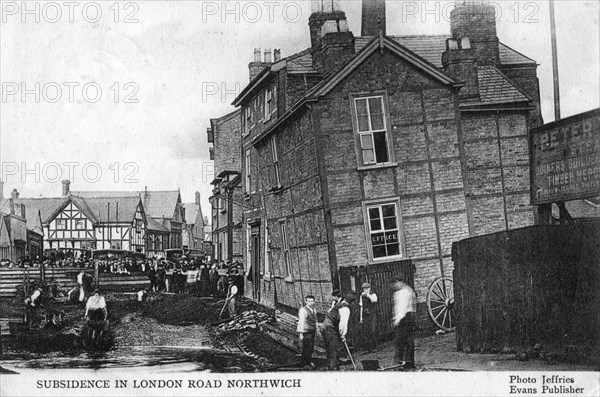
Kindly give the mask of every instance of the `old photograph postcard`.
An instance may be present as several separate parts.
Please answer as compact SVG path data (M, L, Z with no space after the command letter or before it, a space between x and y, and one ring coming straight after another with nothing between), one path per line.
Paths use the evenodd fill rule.
M599 396L600 385L600 2L588 0L0 0L0 396L282 396Z

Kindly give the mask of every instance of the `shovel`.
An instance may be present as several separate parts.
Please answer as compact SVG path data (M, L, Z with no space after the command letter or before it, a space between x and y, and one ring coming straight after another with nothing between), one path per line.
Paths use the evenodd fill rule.
M227 298L225 302L222 309L221 310L219 314L219 318L221 318L226 308L228 303L231 298Z
M403 367L403 364L398 364L387 367L381 367L378 360L362 360L361 362L364 370L369 371L385 371Z
M357 368L356 366L352 355L346 341L343 341L344 345L349 356L355 371L357 370Z

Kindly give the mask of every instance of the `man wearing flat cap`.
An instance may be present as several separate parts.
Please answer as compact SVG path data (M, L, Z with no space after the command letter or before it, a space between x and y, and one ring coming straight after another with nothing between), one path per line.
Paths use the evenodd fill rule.
M362 288L362 292L359 298L359 333L362 344L369 352L375 351L377 346L376 328L377 314L377 306L378 298L376 294L371 291L371 285L368 283L363 283L361 287Z
M357 300L354 294L350 293L343 298L340 297L338 303L333 306L327 314L321 328L321 333L323 337L327 357L328 369L332 371L338 371L340 366L339 359L340 352L346 342L346 337L348 329L348 324L350 316L350 305ZM337 297L332 294L335 300Z

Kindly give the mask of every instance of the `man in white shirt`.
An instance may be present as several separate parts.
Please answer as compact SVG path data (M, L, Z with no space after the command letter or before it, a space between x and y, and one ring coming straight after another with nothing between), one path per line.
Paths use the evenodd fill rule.
M302 349L301 366L307 366L311 365L312 353L313 355L317 321L317 313L314 308L315 298L312 294L305 297L305 305L299 309L297 331L299 334L299 339Z
M339 370L339 355L344 342L346 344L346 336L348 329L348 323L350 315L350 304L356 300L355 294L350 293L330 310L325 319L322 325L321 331L324 341L327 357L329 370Z
M229 313L232 318L236 316L237 316L237 312L236 303L238 293L238 289L234 282L233 276L229 276L228 279L229 283L228 294L227 293L228 307Z
M107 312L107 308L105 298L101 295L99 290L95 290L93 295L89 297L86 304L85 319L95 323L103 323L108 319Z
M393 287L394 291L393 298L394 305L393 320L393 326L395 327L396 337L395 341L396 349L394 360L400 364L405 369L410 369L415 368L414 363L414 340L412 334L415 326L416 304L416 295L414 291L401 276L394 280Z

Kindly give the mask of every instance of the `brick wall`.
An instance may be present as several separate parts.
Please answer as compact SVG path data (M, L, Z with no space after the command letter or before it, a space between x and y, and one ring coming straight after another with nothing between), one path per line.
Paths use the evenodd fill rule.
M458 135L458 123L454 95L451 90L426 77L403 61L385 51L374 54L329 94L314 105L320 117L318 122L324 136L328 138L323 146L325 170L331 213L337 265L341 267L369 264L368 246L363 209L363 202L382 199L399 200L403 226L405 257L414 260L416 265L415 284L419 302L425 302L427 289L433 280L440 276L443 263L449 261L451 242L468 236L468 226L461 168ZM387 91L390 123L390 138L397 166L365 170L358 170L355 135L352 123L350 94L377 91ZM420 304L421 315L424 309Z
M238 110L213 121L214 143L214 176L218 175L223 171L241 171L241 161L239 151L241 140L241 124L240 111Z
M533 210L528 201L529 189L529 154L527 131L528 111L515 112L506 111L504 112L485 112L463 113L462 118L462 139L464 143L461 151L466 173L466 190L468 197L468 209L471 216L472 234L479 235L529 225L533 223Z

